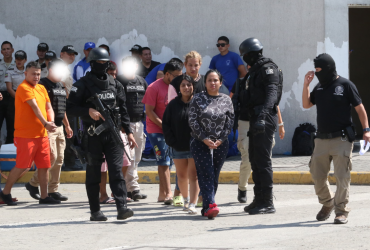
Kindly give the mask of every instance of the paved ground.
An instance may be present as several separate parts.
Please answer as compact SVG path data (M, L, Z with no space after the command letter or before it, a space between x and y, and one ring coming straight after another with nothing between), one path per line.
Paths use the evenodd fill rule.
M194 216L188 215L179 208L163 205L156 202L158 185L142 185L142 189L149 195L147 200L129 204L135 210L135 216L127 221L116 221L115 205L103 205L102 210L110 219L106 222L100 223L90 222L86 195L83 184L63 184L59 190L71 199L62 206L50 207L39 205L29 196L23 185L17 185L12 193L22 201L17 207L0 206L0 249L109 249L153 249L157 250L164 249L324 249L369 249L370 242L369 233L370 229L368 212L370 208L370 197L369 186L351 186L350 204L352 211L349 218L349 223L345 225L333 225L334 214L325 222L317 222L314 217L320 208L311 185L276 185L275 190L277 214L273 215L265 215L251 216L243 212L243 206L236 202L236 185L220 185L216 199L221 211L219 216L214 220L209 220L198 215ZM248 197L253 195L248 187Z

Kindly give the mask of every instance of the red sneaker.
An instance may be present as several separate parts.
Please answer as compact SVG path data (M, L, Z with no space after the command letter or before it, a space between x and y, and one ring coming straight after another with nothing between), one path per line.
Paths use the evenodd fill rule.
M216 203L212 204L210 204L209 207L204 214L205 217L208 217L208 219L212 219L217 216L219 212L219 208L218 208Z

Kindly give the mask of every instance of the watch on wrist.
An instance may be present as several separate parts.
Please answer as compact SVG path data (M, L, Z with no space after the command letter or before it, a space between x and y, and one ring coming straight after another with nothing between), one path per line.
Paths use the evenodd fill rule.
M363 132L370 132L370 128L365 128L364 127Z

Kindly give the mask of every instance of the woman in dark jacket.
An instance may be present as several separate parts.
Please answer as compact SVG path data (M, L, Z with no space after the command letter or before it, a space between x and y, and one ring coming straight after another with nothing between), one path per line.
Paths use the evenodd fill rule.
M234 117L234 110L231 99L228 95L223 94L219 92L222 82L222 76L217 70L209 70L205 76L205 81L206 91L195 95L189 106L189 124L192 131L191 134L192 138L190 144L190 148L195 161L200 189L203 196L203 204L202 215L211 218L215 217L220 212L215 202L215 196L218 185L218 180L220 172L227 155L229 142L228 137L233 127Z
M172 148L172 157L176 167L176 172L178 179L178 185L183 196L184 200L184 211L188 211L190 215L197 213L195 206L198 197L199 189L195 164L194 160L190 151L190 137L191 130L188 124L188 113L189 103L193 97L194 81L190 76L183 74L180 86L179 85L180 94L167 105L162 122L162 126L166 144ZM190 183L190 200L189 197L188 183Z

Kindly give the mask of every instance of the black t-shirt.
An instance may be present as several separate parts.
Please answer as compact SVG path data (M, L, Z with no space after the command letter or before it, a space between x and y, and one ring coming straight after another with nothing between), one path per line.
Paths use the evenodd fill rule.
M160 64L160 62L155 61L151 61L151 64L149 68L147 68L141 63L139 64L139 68L137 74L138 75L144 78L148 75L151 70Z
M351 81L339 76L334 82L327 86L324 86L318 83L310 94L310 99L311 103L317 106L317 118L318 132L323 133L331 133L340 131L348 126L352 125L351 108L360 105L362 102L356 87Z
M200 93L207 90L206 89L204 82L204 76L202 75L198 75L200 76L196 79L194 79L194 91L193 89L194 94ZM172 84L178 94L180 93L180 87L183 77L183 75L182 75L175 77L171 82L171 86Z

